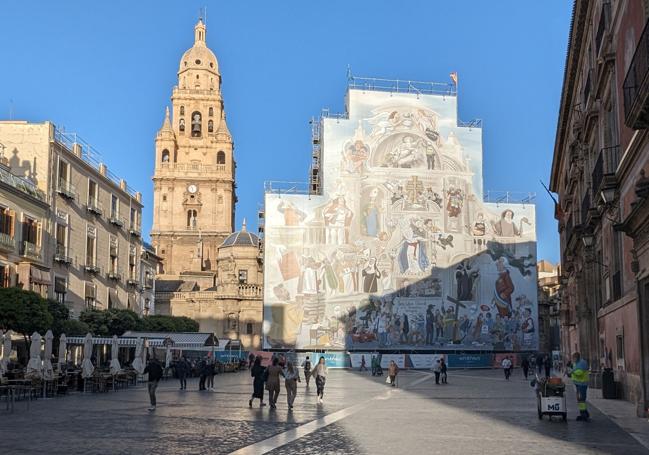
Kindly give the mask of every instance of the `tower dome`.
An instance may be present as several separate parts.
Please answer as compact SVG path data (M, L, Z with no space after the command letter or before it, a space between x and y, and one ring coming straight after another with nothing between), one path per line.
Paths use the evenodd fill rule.
M206 27L200 18L195 27L195 38L194 45L184 53L181 59L178 74L179 76L188 71L203 70L218 76L219 74L218 63L215 54L206 46Z
M242 229L229 235L224 241L219 248L230 247L239 247L243 246L256 247L256 249L259 245L259 237L253 233L247 231L245 219L243 222Z

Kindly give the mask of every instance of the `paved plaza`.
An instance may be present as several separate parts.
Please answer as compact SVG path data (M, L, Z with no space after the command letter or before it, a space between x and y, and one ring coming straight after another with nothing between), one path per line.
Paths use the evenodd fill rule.
M216 392L197 392L197 381L190 382L188 391L179 391L175 380L162 382L158 394L158 410L149 414L146 389L142 387L101 394L74 394L67 397L35 401L28 410L25 403L17 403L13 414L0 409L1 453L14 454L46 453L53 454L229 454L323 454L397 454L401 453L482 454L649 454L649 449L596 408L591 405L592 422L587 424L573 421L576 416L573 391L568 396L570 422L538 420L533 390L517 371L512 381L504 381L501 371L482 370L470 371L450 372L448 386L436 386L429 372L402 371L397 390L385 385L385 378L372 378L369 374L347 371L332 371L328 381L323 405L317 405L314 385L307 391L301 383L294 411L288 410L283 389L277 410L247 406L252 384L247 372L222 374L215 378Z

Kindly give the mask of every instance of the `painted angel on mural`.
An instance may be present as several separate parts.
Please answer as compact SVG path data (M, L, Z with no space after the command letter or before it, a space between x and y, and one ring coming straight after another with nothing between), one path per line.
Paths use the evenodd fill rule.
M342 245L348 242L347 236L353 215L352 211L346 205L345 197L341 195L332 200L324 209L323 214L325 229L325 237L326 244L335 245Z
M369 146L365 144L362 140L357 140L345 146L343 153L343 164L345 171L351 174L359 174L364 170L366 161L370 153Z

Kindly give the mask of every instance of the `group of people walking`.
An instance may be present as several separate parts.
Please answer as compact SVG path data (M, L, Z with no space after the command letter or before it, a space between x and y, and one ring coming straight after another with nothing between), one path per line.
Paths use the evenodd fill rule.
M270 409L276 409L281 387L281 378L283 378L287 394L287 402L289 410L293 408L294 403L297 393L297 383L301 381L299 368L290 361L285 361L282 367L279 357L273 357L271 363L268 367L263 366L261 356L256 356L250 369L253 380L253 393L248 406L252 407L255 399L259 399L261 407L265 406L264 399L264 390L268 391ZM318 403L323 404L324 391L328 370L324 357L320 357L317 365L313 366L308 355L302 365L307 389L309 386L311 377L315 380Z

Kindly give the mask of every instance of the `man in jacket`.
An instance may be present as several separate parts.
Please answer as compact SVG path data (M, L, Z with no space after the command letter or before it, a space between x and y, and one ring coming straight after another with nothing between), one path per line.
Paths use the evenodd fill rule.
M148 410L153 412L156 408L156 390L158 386L159 382L163 375L163 369L160 363L155 358L151 358L148 364L145 368L143 374L148 374L148 391L150 399L150 406Z
M587 391L589 380L589 369L588 364L585 360L581 358L580 353L577 352L572 355L572 367L569 369L569 373L577 392L577 403L580 414L576 420L581 421L589 421L589 414L586 401L587 397Z
M186 378L190 371L190 366L185 357L181 357L175 364L176 374L180 382L180 390L186 390L187 381Z

